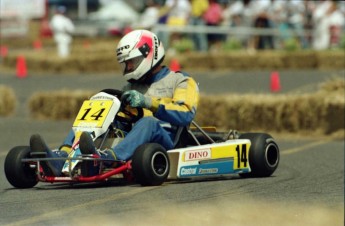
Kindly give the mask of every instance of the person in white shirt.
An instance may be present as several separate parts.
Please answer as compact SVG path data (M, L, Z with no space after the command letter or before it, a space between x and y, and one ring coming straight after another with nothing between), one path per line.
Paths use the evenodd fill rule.
M160 12L161 4L156 0L146 0L146 5L145 9L141 15L140 16L138 21L132 25L134 29L143 29L150 30L158 23L160 16Z
M164 7L165 7L168 13L167 14L167 19L166 24L169 26L184 26L188 24L189 17L191 12L191 3L187 0L166 0ZM178 33L163 32L158 34L159 37L168 50L167 52L169 53L174 52L174 50L170 48L169 50L169 48L172 43L181 39L181 35Z
M314 34L313 35L313 48L316 50L324 50L334 46L338 44L339 40L339 35L341 32L341 30L345 23L344 16L338 8L338 2L334 0L323 0L317 5L313 13Z
M57 48L59 57L64 58L69 56L70 52L70 44L72 41L72 32L73 34L75 28L73 23L69 18L65 16L66 8L63 6L58 6L55 14L52 18L50 22L50 26L52 30L55 42L57 43Z

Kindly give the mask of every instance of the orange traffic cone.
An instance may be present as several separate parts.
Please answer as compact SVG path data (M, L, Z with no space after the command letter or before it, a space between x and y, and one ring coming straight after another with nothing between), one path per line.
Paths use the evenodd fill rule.
M179 61L176 59L172 59L170 63L169 67L171 71L180 71L181 69L181 67Z
M8 54L8 47L6 46L0 46L0 57L6 57Z
M275 71L271 73L270 82L270 86L271 92L279 92L281 89L279 74L279 72Z
M83 43L83 48L87 49L90 48L90 42L88 40L84 40Z
M24 56L19 56L17 57L16 68L16 76L19 78L25 78L27 76L27 72L26 61Z
M41 50L42 48L42 44L41 40L37 39L39 40L35 40L33 43L33 48L36 50Z

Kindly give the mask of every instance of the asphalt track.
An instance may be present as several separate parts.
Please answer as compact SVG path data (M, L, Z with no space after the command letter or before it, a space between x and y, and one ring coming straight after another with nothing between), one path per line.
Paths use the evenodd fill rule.
M142 187L138 185L118 183L71 185L63 183L55 184L46 184L40 183L34 188L25 190L15 189L7 182L2 167L0 177L0 225L175 225L344 225L344 140L336 140L326 137L310 137L286 136L279 134L276 138L281 150L281 161L279 167L272 177L264 178L243 179L236 176L219 179L184 181L170 181L158 187ZM55 90L75 88L97 90L108 87L113 83L115 88L123 83L121 76L112 75L54 76L30 76L22 80L10 75L0 75L1 83L14 88L20 103L15 114L7 118L0 118L0 125L2 133L0 137L0 165L3 166L5 157L10 148L17 145L27 145L31 134L41 133L50 146L58 146L71 126L72 121L39 121L29 118L26 101L34 92L41 90ZM199 83L202 92L212 94L229 92L244 93L269 93L269 72L240 72L195 73L194 76ZM296 93L314 91L318 84L338 73L307 71L292 72L280 72L282 89L280 93Z

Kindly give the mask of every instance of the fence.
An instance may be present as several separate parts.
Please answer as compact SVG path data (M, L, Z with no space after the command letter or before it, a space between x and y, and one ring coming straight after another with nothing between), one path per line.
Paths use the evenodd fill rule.
M202 26L198 25L174 26L170 26L158 24L153 27L152 30L155 34L164 33L167 35L175 33L184 34L204 33L205 34L217 34L228 35L228 37L238 37L241 39L261 36L272 37L275 41L280 40L287 40L293 38L297 38L302 42L303 48L310 47L311 43L309 41L313 39L314 31L311 29L296 29L286 28L282 29L274 28L266 28L244 27L216 26ZM278 47L275 43L275 47L279 48L279 44ZM169 43L164 43L165 45L169 45ZM341 30L344 32L344 28Z

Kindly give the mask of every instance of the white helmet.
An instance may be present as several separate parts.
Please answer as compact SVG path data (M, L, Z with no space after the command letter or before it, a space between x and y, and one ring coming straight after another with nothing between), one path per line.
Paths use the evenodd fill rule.
M163 45L155 34L149 31L145 30L134 30L123 37L118 44L116 52L117 52L117 59L121 66L125 77L129 82L137 81L145 77L154 67L159 65L164 59L165 53ZM132 65L129 70L128 66L129 61Z

